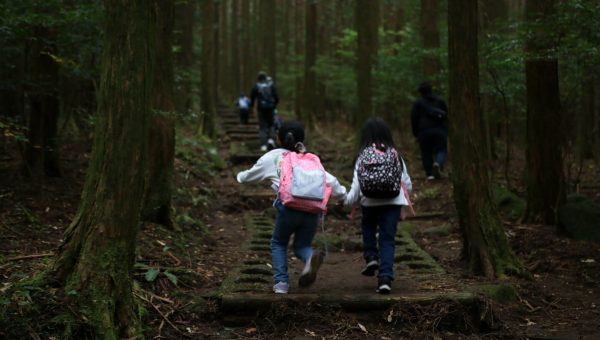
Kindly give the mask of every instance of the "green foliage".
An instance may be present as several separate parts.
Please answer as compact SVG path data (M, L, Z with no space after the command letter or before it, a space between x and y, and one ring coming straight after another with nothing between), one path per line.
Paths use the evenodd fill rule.
M495 301L502 303L513 302L518 299L518 292L514 286L509 284L483 284L475 287L475 291L476 291L486 296Z
M151 282L153 282L157 277L160 272L160 269L150 268L145 274L144 276L146 281Z
M9 139L13 139L18 142L22 142L23 143L28 141L27 136L26 138L27 127L22 125L15 119L10 117L0 116L0 132L3 137Z
M565 234L572 238L580 240L586 240L600 242L600 207L591 200L583 195L576 194L568 197L567 203L559 208L558 212L560 225Z
M493 187L493 201L503 217L508 220L515 221L522 217L524 213L526 204L524 199L521 198L509 190L505 188L501 187Z
M60 63L62 70L72 76L88 78L96 78L98 70L94 60L98 59L101 49L101 23L103 12L101 5L97 2L72 2L66 3L60 0L25 0L21 1L9 1L0 3L0 74L11 73L18 67L26 45L36 38L36 29L43 27L55 32L56 40L47 42L56 46L59 52L53 58ZM7 83L8 79L16 80L12 77L3 77L0 86L5 87L18 85Z
M153 268L149 268L146 272L144 276L145 280L148 282L154 282L160 274L162 274L171 282L176 286L178 281L177 276L176 276L168 271L168 270L161 272L160 269Z

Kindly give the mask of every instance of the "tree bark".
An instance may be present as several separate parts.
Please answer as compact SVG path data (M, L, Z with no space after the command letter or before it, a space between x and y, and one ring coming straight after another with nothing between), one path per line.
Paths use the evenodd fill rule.
M176 108L179 113L188 113L192 107L192 83L191 74L194 63L194 56L193 52L194 40L194 15L196 8L196 0L188 0L184 1L179 1L175 3L176 19L174 24L176 33L174 36L175 44L181 47L177 59L178 66L183 77L178 88L176 100Z
M30 69L32 86L29 103L30 109L28 119L28 129L27 136L28 140L25 151L25 174L37 180L41 179L45 175L52 177L60 177L59 155L57 139L57 127L60 108L58 93L59 64L55 61L56 49L54 45L55 33L48 28L39 26L34 29L36 38L31 49L31 65Z
M315 66L316 66L317 48L317 10L318 2L315 0L306 0L305 48L304 81L302 99L304 104L302 109L304 123L311 128L315 124L314 119L317 115L317 82Z
M296 0L294 4L295 18L295 62L296 70L295 93L295 99L294 104L295 112L295 116L298 120L302 120L304 114L303 109L303 84L304 77L300 77L303 73L303 64L301 56L304 56L304 24L305 14L303 10L305 7L303 2L307 0Z
M594 134L595 126L594 121L595 117L595 98L596 94L595 83L593 76L587 75L582 81L582 91L581 95L582 99L582 104L578 122L579 129L578 134L578 146L579 156L582 160L593 158L594 154Z
M132 276L140 212L144 190L144 176L146 172L146 152L148 137L148 114L151 108L154 67L153 53L155 40L156 14L153 2L105 0L106 14L105 38L101 81L99 86L98 113L93 149L78 212L67 230L54 267L54 278L69 294L76 293L76 308L82 320L86 320L94 338L112 339L141 337L141 329L132 292Z
M558 63L555 58L546 56L548 51L553 48L555 44L545 33L541 28L536 28L527 43L526 48L529 55L526 61L527 115L526 177L527 197L527 204L524 221L534 223L554 224L558 222L557 217L558 208L566 201L564 172L563 168L562 147L564 136L562 131L563 121L561 110L558 77ZM527 21L532 23L553 14L554 1L548 0L528 0L526 4L526 11Z
M240 40L242 55L240 56L242 68L242 87L246 90L251 88L253 81L253 70L252 65L254 65L253 56L251 52L251 38L252 40L251 32L250 9L250 1L245 0L241 0L241 27ZM250 95L248 91L247 93L248 97Z
M484 136L481 130L481 111L479 105L479 83L477 29L477 0L450 0L448 5L449 73L450 94L449 98L451 118L450 123L450 143L453 148L453 176L454 198L463 240L463 255L471 272L491 278L508 274L523 274L524 269L510 248L501 222L492 201L488 169L482 162L485 158L485 151L482 146Z
M173 0L160 0L155 3L157 16L157 30L155 46L156 60L153 88L153 109L151 113L149 147L147 183L141 217L143 221L157 223L173 229L174 225L171 213L172 209L171 204L173 175L174 171L175 135L174 105L173 98L173 85L174 81L171 40L174 21L174 5Z
M375 65L378 51L379 4L379 0L356 0L355 14L356 26L358 37L357 64L356 66L357 76L357 84L358 110L355 123L356 127L360 127L367 118L373 115L373 89L372 72Z
M214 41L215 39L215 33L213 29L216 12L213 0L206 0L201 2L201 24L202 48L201 71L201 85L200 92L201 108L203 116L201 131L209 137L213 135L214 129L212 117L214 116L216 107L216 101L215 97L216 89L216 82L215 75L217 66L215 60L217 46Z
M277 65L276 32L276 18L273 17L276 13L276 0L262 0L264 5L261 15L262 26L263 47L265 62L264 60L264 65L266 65L267 72L276 82L277 76Z
M241 32L239 22L240 24L240 0L231 0L231 27L230 34L231 52L231 64L230 64L232 87L233 94L236 95L242 91L241 80L241 76L242 68L241 70L240 49L241 43L240 38Z
M421 28L421 35L424 51L426 54L423 58L422 63L424 79L432 83L433 87L439 89L440 66L440 62L438 54L436 50L440 48L440 36L438 24L439 12L439 0L421 0L421 14L420 18Z
M218 51L219 69L219 77L218 75L219 82L218 86L219 94L218 98L231 98L231 75L230 62L231 48L229 40L229 31L228 8L230 1L228 0L219 0L219 35L220 47Z

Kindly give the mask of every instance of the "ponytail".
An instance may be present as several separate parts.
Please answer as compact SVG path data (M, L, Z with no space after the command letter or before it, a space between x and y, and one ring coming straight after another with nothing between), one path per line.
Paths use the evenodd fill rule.
M302 125L298 122L293 120L289 120L283 122L279 130L278 135L281 147L286 149L290 151L298 152L302 153L305 152L304 141L304 129Z

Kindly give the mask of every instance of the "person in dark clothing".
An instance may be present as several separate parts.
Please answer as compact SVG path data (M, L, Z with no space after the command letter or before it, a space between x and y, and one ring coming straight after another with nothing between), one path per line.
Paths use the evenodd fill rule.
M260 72L257 78L257 82L251 91L251 97L250 108L254 108L254 103L257 102L257 108L259 124L259 138L262 152L275 148L274 133L274 113L279 100L277 91L270 77L267 76L264 72Z
M413 105L411 113L411 122L413 135L417 138L421 150L422 164L428 180L437 179L441 178L441 174L447 157L448 120L447 114L448 110L446 103L440 98L432 93L432 88L430 84L425 82L420 85L418 89L420 96Z

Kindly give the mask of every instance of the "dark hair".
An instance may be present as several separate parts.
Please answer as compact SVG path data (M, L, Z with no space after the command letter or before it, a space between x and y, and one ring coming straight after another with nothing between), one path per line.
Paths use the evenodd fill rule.
M432 88L431 84L427 82L424 82L420 84L418 88L418 91L421 95L426 96L432 94Z
M392 147L395 148L395 143L394 143L391 131L388 126L382 118L378 117L371 117L366 120L362 127L359 148L359 153L366 148L374 144L380 149L384 149L388 147Z
M278 132L278 136L282 147L288 150L293 151L299 151L297 145L299 143L303 143L305 137L304 132L304 128L300 122L293 120L285 120L281 125Z
M267 74L264 72L262 71L258 73L257 77L257 81L262 82L266 81L267 77Z

